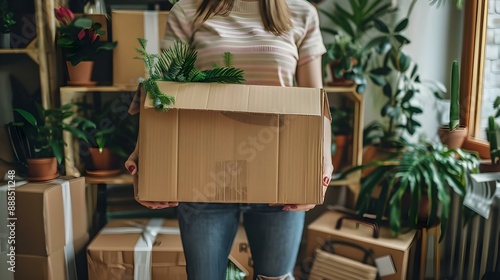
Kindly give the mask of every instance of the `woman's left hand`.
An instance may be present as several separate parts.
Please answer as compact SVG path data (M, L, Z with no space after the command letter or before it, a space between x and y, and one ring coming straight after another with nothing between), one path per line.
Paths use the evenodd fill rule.
M333 167L331 163L332 162L328 163L324 163L324 169L322 178L323 190L323 199L324 199L326 192L327 189L331 179L333 171ZM307 211L312 209L317 205L315 204L285 204L282 209L282 210L287 211Z

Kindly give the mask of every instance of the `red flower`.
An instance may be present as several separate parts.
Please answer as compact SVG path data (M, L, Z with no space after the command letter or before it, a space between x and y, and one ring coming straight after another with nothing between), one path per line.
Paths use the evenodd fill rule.
M73 21L74 17L74 16L73 12L69 9L63 6L61 6L57 9L55 9L55 16L58 21L63 25L68 25Z

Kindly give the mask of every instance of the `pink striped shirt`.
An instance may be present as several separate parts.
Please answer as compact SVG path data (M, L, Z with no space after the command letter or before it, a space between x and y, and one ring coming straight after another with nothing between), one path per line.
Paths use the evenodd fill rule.
M319 28L318 14L314 6L305 0L286 0L291 11L293 28L287 33L281 36L277 36L265 31L260 16L258 1L235 0L234 8L228 16L215 16L208 20L201 26L193 27L198 0L180 0L172 9L169 14L166 33L161 42L161 48L166 48L172 44L175 39L188 43L198 51L196 66L199 70L211 69L215 63L223 65L222 54L230 51L233 55L234 66L245 71L244 77L247 84L285 86L295 86L295 75L297 66L308 62L326 52Z

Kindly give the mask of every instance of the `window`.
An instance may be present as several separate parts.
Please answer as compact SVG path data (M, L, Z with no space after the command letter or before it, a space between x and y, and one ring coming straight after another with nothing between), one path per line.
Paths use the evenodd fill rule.
M460 86L462 90L461 103L461 123L464 123L469 129L468 136L463 148L478 151L482 158L489 158L489 145L485 138L484 129L486 125L486 119L493 114L493 109L492 105L495 97L500 95L500 1L465 1L462 56L462 77ZM488 8L488 2L493 5Z

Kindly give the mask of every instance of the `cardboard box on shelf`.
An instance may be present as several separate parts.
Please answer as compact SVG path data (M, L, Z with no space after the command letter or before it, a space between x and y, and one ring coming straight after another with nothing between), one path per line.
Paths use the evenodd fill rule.
M153 201L229 202L248 203L323 203L321 183L323 147L323 129L324 115L329 114L328 102L322 89L289 87L191 83L157 82L161 91L176 98L175 106L167 112L157 112L153 107L152 100L143 93L140 111L139 144L140 153L138 193L139 199Z
M412 272L408 265L411 258L414 258L416 230L412 230L406 233L402 233L397 237L392 237L389 229L384 227L380 228L379 237L374 239L372 227L360 225L350 220L343 220L340 229L336 230L336 223L344 214L337 212L329 211L322 215L308 226L307 235L307 257L311 258L315 249L319 248L326 240L343 241L356 244L366 249L372 249L375 260L379 262L377 265L382 280L402 280L407 279L407 275L411 279ZM351 249L353 247L339 245L335 250L335 253L358 261L362 260L362 255L359 251Z
M112 10L112 33L113 41L119 42L113 52L113 84L119 86L136 87L139 83L139 78L146 76L144 61L133 58L139 56L135 48L140 46L136 38L144 38L148 40L148 53L159 53L160 49L160 39L163 38L165 32L168 13L167 11L143 11L121 10Z
M74 241L88 239L88 230L85 194L85 181L83 177L78 178L70 177L63 177L47 182L29 182L14 189L4 186L0 191L4 207L0 207L0 211L6 218L2 220L0 234L8 236L11 225L15 230L15 250L16 254L48 256L64 247L66 243L66 236L70 234L69 238ZM6 201L15 201L13 211L8 210ZM67 233L64 228L71 223Z

